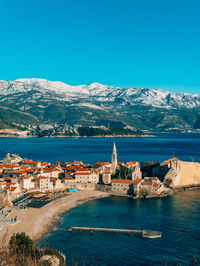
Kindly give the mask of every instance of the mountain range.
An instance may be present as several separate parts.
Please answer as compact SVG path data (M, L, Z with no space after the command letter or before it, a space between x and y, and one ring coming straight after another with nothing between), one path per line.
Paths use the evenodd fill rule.
M30 78L32 79L20 79L13 81L0 81L0 127L7 127L11 126L15 123L25 125L53 124L54 123L67 124L70 126L108 126L113 123L120 122L141 130L154 131L183 131L192 130L200 128L200 95L196 94L180 93L173 93L165 90L144 88L123 88L104 85L97 83L92 83L87 85L71 86L62 82L55 82L42 79Z

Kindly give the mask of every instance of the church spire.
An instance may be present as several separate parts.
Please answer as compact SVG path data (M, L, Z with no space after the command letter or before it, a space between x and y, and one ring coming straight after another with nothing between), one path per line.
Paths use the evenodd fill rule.
M112 173L115 174L117 166L117 154L115 142L114 142L113 146L112 161L111 170L112 168Z
M113 154L117 154L115 142L114 141L113 148Z

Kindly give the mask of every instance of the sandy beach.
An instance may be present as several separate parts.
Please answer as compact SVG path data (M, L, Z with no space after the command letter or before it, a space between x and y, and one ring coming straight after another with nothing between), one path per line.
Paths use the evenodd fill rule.
M92 200L98 198L110 196L106 193L97 191L76 191L78 192L73 192L60 199L51 202L41 208L31 208L23 210L24 209L17 209L12 212L9 218L14 218L16 215L20 221L13 225L9 226L5 226L0 232L0 237L1 241L0 245L4 245L7 244L11 236L15 233L20 232L24 232L30 236L34 240L39 238L48 231L49 227L53 225L55 222L59 221L61 214L66 212L71 209L87 201Z

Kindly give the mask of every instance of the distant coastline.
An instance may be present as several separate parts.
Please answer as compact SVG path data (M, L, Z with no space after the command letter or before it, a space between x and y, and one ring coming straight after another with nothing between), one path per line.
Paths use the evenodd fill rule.
M52 136L45 136L41 137L35 136L18 135L2 134L1 136L0 134L0 138L138 138L153 137L157 137L154 135L149 134L135 135L109 135L91 136L66 136L62 135Z

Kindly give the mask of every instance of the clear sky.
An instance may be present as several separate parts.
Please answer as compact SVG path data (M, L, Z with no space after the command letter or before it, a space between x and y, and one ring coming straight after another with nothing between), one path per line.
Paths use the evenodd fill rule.
M164 88L172 91L183 92L200 93L200 0L0 0L0 80L11 80L32 77L63 81L71 85L86 84L94 82L123 87L137 87Z

